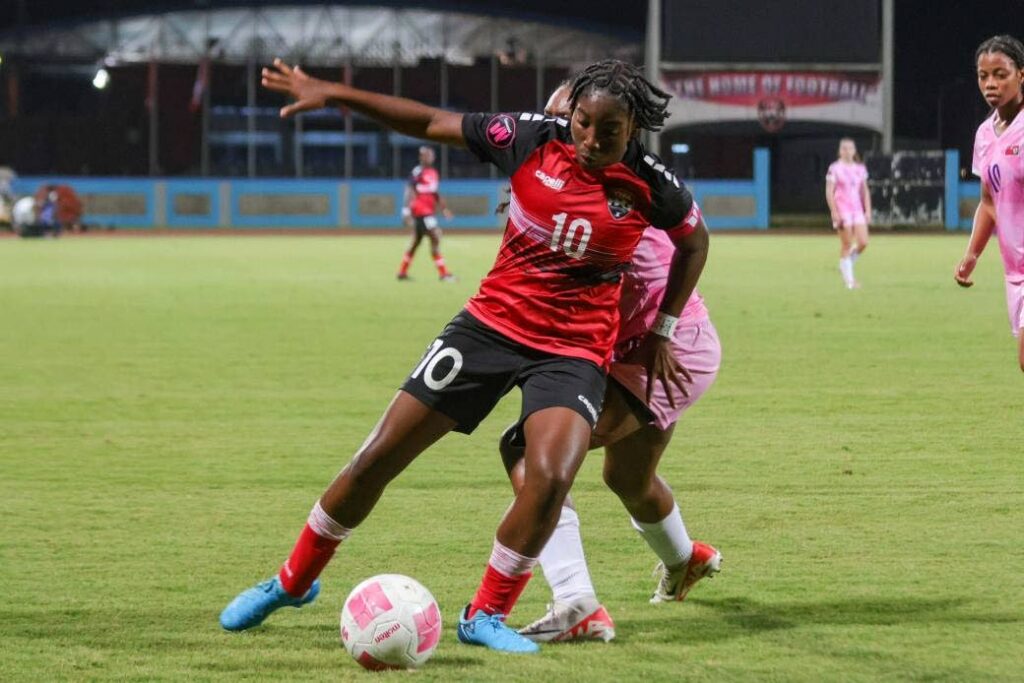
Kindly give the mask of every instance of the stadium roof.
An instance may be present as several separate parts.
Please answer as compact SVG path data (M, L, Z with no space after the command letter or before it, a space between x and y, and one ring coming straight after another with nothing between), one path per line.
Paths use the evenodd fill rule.
M0 31L0 51L30 59L57 60L92 60L115 64L151 61L193 63L208 55L221 62L246 62L253 53L262 62L277 56L307 64L337 64L349 59L358 64L414 63L423 58L445 58L452 64L463 64L498 53L517 61L539 61L551 65L571 65L611 56L629 59L639 58L642 14L616 27L596 21L602 11L582 9L580 2L543 3L527 1L514 3L435 2L412 9L410 3L378 2L373 5L296 3L210 2L195 0L190 3L131 2L105 3L118 9L107 16L83 9L83 3L36 0L22 5L24 21ZM52 5L51 23L36 23L44 6ZM573 20L572 9L578 8L585 20ZM175 11L152 12L172 5Z

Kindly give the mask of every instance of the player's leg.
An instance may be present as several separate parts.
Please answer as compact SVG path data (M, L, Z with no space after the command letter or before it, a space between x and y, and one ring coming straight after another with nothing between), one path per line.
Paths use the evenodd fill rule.
M414 217L414 229L412 238L408 247L404 253L397 276L398 279L403 280L408 279L408 272L409 268L425 232L425 229L422 223L423 219L419 217Z
M657 474L657 466L682 414L703 396L716 379L721 360L721 344L710 319L679 327L672 341L672 349L679 363L689 370L691 379L687 384L688 396L667 395L670 388L656 382L650 400L646 401L648 385L646 371L640 366L623 363L613 364L610 384L618 385L625 400L644 426L605 446L605 481L619 497L630 514L632 523L661 561L661 579L651 602L658 602L668 599L682 599L695 582L718 569L721 557L713 547L691 540L670 488Z
M857 257L865 251L868 246L870 239L868 226L864 218L861 214L858 221L853 225L853 244L851 250L851 255L855 261Z
M1022 372L1024 372L1024 329L1021 329L1018 338L1018 358L1020 367Z
M221 614L221 623L227 630L242 630L256 625L278 607L307 603L317 594L316 578L330 559L339 542L370 513L386 485L421 452L453 428L468 434L486 416L511 384L520 357L508 351L509 342L464 313L453 319L430 345L351 462L339 474L318 501L279 576L238 596Z
M455 427L456 421L429 407L417 398L403 391L399 391L368 438L315 504L289 556L276 576L240 594L221 612L220 623L225 629L234 631L247 629L258 625L275 610L285 606L297 607L312 601L320 591L317 578L330 560L338 546L371 511L387 484L423 451Z
M841 244L839 268L844 284L848 289L852 289L856 287L856 281L854 277L853 264L853 260L850 255L853 245L853 231L851 226L846 220L842 220L837 230Z
M663 430L653 425L647 425L621 440L607 446L604 471L605 481L630 513L632 524L661 562L659 583L651 599L652 603L682 600L697 581L718 571L721 563L721 554L710 545L691 541L679 508L668 485L656 472L658 463L673 434L675 425Z
M606 378L596 365L580 360L549 357L529 361L520 369L518 378L523 394L523 429L526 440L523 483L498 528L490 561L476 594L460 620L458 635L463 642L516 652L535 652L538 646L504 625L504 615L509 614L529 579L538 556L559 521L562 505L587 450L591 433L603 400Z
M580 528L580 522L571 495L566 495L554 530L538 557L538 562L552 591L553 599L546 614L518 631L534 642L580 640L593 640L610 641L615 637L614 623L604 606L598 601L585 557ZM525 485L525 440L514 439L515 430L523 428L518 423L508 428L499 443L499 449L515 492L519 492ZM601 415L601 421L608 410L607 403Z
M428 228L427 233L430 239L430 255L434 260L434 265L437 269L437 274L442 282L455 280L455 276L451 273L444 262L444 258L441 254L441 228L437 226L437 216L427 216L434 225L430 228L430 223L426 223Z

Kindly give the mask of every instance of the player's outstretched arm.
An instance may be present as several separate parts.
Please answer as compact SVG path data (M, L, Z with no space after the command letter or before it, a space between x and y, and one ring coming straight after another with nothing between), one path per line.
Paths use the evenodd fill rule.
M981 185L981 199L976 210L973 221L972 232L967 249L964 256L958 264L954 273L954 279L961 287L969 287L974 284L971 279L971 275L995 227L995 213L993 199L984 181Z
M440 143L465 147L462 131L462 114L435 108L410 99L385 95L311 77L298 67L290 67L279 59L275 59L272 67L265 67L262 71L262 85L270 90L295 97L295 102L282 108L280 112L282 117L288 117L298 113L326 107L343 105L359 112L400 133Z

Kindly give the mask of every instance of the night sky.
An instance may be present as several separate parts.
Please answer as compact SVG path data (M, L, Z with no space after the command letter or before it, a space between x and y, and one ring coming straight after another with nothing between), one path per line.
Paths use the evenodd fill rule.
M1006 32L1024 35L1024 0L896 0L895 124L897 138L935 138L939 132L937 111L941 97L947 134L958 116L974 119L984 115L985 108L973 82L973 52L979 42L995 33ZM517 0L513 2L495 2L444 0L416 3L391 0L349 3L400 6L418 5L460 11L483 11L527 18L552 18L568 21L579 27L606 28L612 26L636 39L642 35L646 19L644 0L608 2L591 0ZM0 28L13 27L21 11L30 23L79 17L124 14L155 9L181 9L231 5L284 4L281 0L263 3L240 0L180 0L176 3L157 0L4 0L0 5ZM957 140L943 140L955 145Z

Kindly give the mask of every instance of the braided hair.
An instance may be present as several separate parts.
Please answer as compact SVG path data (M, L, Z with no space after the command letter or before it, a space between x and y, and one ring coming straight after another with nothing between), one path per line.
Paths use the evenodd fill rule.
M1013 36L1006 34L993 36L980 44L976 51L975 58L976 64L981 55L991 53L1000 53L1005 55L1011 59L1018 70L1024 69L1024 44Z
M618 100L633 117L638 128L653 131L661 130L665 121L668 117L667 106L671 96L648 81L637 66L622 61L609 59L590 64L575 77L571 84L570 105L573 110L583 95L600 91L608 94Z

